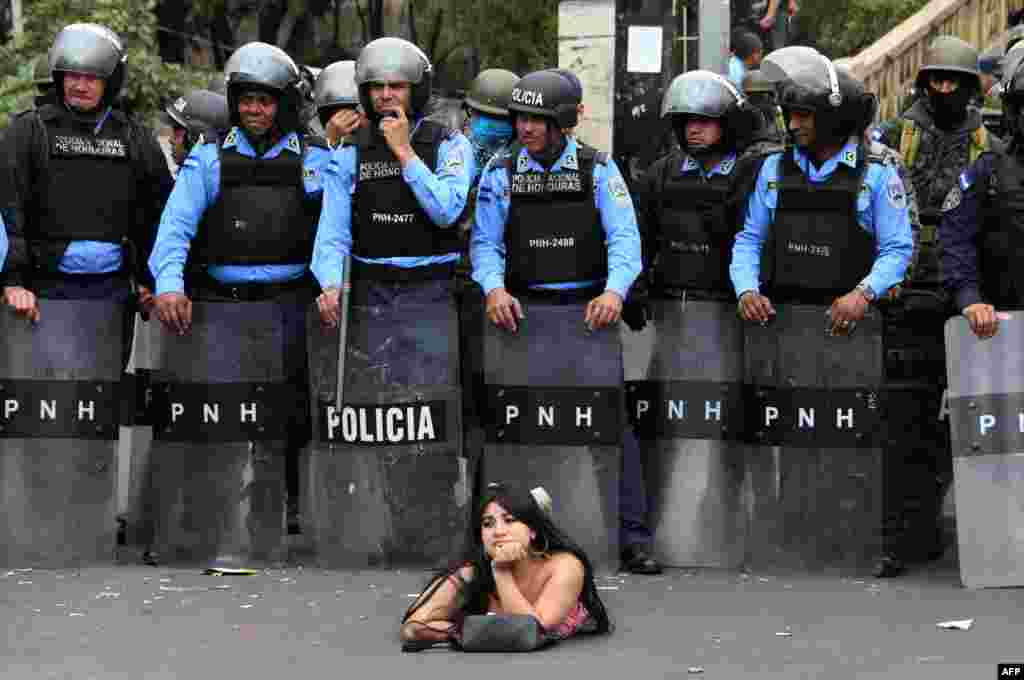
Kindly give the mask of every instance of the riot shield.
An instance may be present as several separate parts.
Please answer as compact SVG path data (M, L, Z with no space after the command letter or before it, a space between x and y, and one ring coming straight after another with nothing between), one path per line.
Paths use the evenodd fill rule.
M617 327L590 333L583 324L585 304L543 304L522 300L526 318L520 321L518 332L513 335L484 319L484 376L486 387L487 438L484 449L482 479L486 482L509 482L528 488L543 486L553 498L554 521L586 551L596 568L614 569L618 565L619 489L622 461L622 439L624 418L622 349Z
M153 365L150 410L153 423L153 438L150 459L155 536L153 547L162 562L241 564L277 562L284 558L284 451L289 417L299 401L292 385L288 384L284 364L284 321L281 307L273 302L193 302L191 331L180 337L155 324L151 331Z
M777 315L768 325L744 324L747 433L751 440L746 465L750 486L747 563L755 567L837 568L859 572L868 571L881 552L884 418L881 396L883 360L881 319L872 309L849 337L827 335L827 306L776 304Z
M433 303L372 305L355 295L350 308L346 362L345 403L339 413L335 405L339 332L324 330L315 311L307 317L314 440L304 467L307 526L311 529L317 562L326 568L409 565L437 567L455 558L462 547L471 496L474 462L462 456L462 412L459 367L457 311L451 298Z
M118 513L124 524L126 545L149 549L153 539L153 518L150 457L152 438L152 428L149 416L149 400L153 334L161 332L160 323L154 318L147 322L136 314L131 351L122 384L120 435L118 457L118 486L119 490Z
M1024 585L1024 539L1020 528L1024 522L1024 403L1021 396L1024 391L1024 325L1020 311L1013 311L1009 319L1001 320L997 335L987 340L976 339L965 318L950 318L945 327L948 380L948 406L952 438L957 529L961 581L968 588L1018 586Z
M652 318L640 333L626 330L622 333L628 410L644 452L651 527L655 537L655 552L666 566L737 568L743 560L746 540L746 516L743 501L742 387L743 377L743 330L732 303L707 301L662 300L651 303Z
M71 301L42 300L40 321L33 325L5 310L0 313L0 334L4 339L0 360L0 501L4 516L0 524L0 565L11 567L41 567L58 568L112 562L115 556L116 522L116 458L118 434L119 386L122 364L124 305L108 301L75 300Z

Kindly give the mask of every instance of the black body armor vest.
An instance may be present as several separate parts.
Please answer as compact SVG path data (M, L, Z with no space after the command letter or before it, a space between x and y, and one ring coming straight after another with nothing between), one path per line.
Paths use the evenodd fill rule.
M683 174L679 164L681 159L675 156L666 163L661 190L660 228L657 260L654 267L654 282L658 288L694 289L712 291L731 291L731 284L728 271L736 228L729 200L732 189L732 176L713 175L706 180L697 174Z
M541 284L604 280L608 275L606 237L594 196L593 176L595 163L606 164L605 155L583 144L577 146L577 169L562 167L558 172L541 172L519 167L518 161L522 145L514 143L505 162L511 187L509 213L505 230L506 262L506 283L511 290L521 290Z
M137 178L132 163L128 126L110 117L97 135L82 130L82 124L71 119L69 113L50 105L40 112L49 156L34 212L38 217L36 234L43 240L62 241L85 240L120 243L137 227L140 219Z
M855 170L841 162L826 182L812 183L795 162L792 150L787 150L780 163L780 176L776 213L770 236L762 252L762 277L776 302L816 302L847 293L859 284L870 271L875 257L875 239L860 226L857 219L857 202L868 161L864 150L860 148L858 157L862 159Z
M303 156L285 151L273 159L252 158L239 153L234 148L224 149L217 143L220 160L220 187L217 201L207 210L200 225L194 249L197 263L222 265L309 264L322 201L307 196L303 181Z
M353 254L364 258L417 257L442 255L459 252L461 247L456 226L443 228L433 223L402 176L402 167L381 135L374 130L365 128L357 133L357 175L352 218ZM429 120L424 120L411 139L413 150L432 172L436 168L439 145L452 135L451 129Z
M1020 265L1020 255L1024 250L1024 167L1014 153L1001 154L993 167L991 211L987 216L978 247L982 294L984 299L1000 309L1019 309L1024 307L1024 269Z

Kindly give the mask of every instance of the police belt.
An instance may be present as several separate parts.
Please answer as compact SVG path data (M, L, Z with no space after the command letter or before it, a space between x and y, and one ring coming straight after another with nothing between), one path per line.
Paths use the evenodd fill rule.
M211 294L217 298L239 301L260 301L269 300L283 294L305 288L309 289L312 297L314 286L314 281L308 273L294 279L278 282L260 282L226 283L218 281L207 272L203 272L197 276L197 281L190 287L192 297L202 300Z
M686 288L680 288L660 286L656 284L651 290L651 297L657 299L687 300L696 301L724 302L731 303L736 302L736 297L733 291Z
M583 288L563 289L516 288L511 291L513 295L527 301L549 304L571 304L581 302L587 302L599 296L606 290L603 283L599 285L593 285Z
M920 222L919 243L936 243L938 239L937 231L942 218L941 213L936 211L920 211L919 216Z
M47 272L33 275L28 287L36 292L67 283L74 283L87 284L98 283L116 279L123 279L126 289L129 285L128 271L123 268L117 271L102 273L85 273Z
M414 283L443 280L452 280L455 275L455 262L412 267L407 268L378 263L367 263L353 259L351 260L352 266L351 277L353 281L368 282L393 282Z

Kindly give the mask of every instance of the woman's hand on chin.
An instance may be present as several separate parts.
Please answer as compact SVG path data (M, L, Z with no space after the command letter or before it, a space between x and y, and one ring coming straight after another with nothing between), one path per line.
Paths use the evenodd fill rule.
M528 552L525 546L517 542L510 541L495 546L493 553L493 564L496 569L505 568L511 568L517 561L528 558Z

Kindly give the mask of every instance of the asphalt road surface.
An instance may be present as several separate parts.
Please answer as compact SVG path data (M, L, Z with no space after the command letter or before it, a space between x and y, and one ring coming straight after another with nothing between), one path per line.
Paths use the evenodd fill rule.
M961 587L955 565L948 560L888 581L837 575L670 570L660 577L609 575L600 577L599 586L618 628L611 636L574 639L539 653L514 655L466 654L444 650L402 655L396 637L399 616L425 580L426 572L405 570L344 572L295 567L265 570L255 576L204 576L200 569L118 566L71 570L0 570L0 614L7 632L0 644L0 679L115 679L289 680L301 678L416 679L557 677L566 678L701 678L723 680L750 678L810 679L861 678L986 680L997 677L997 663L1024 661L1024 591L1018 589L968 590ZM971 630L940 630L939 621L974 619Z

